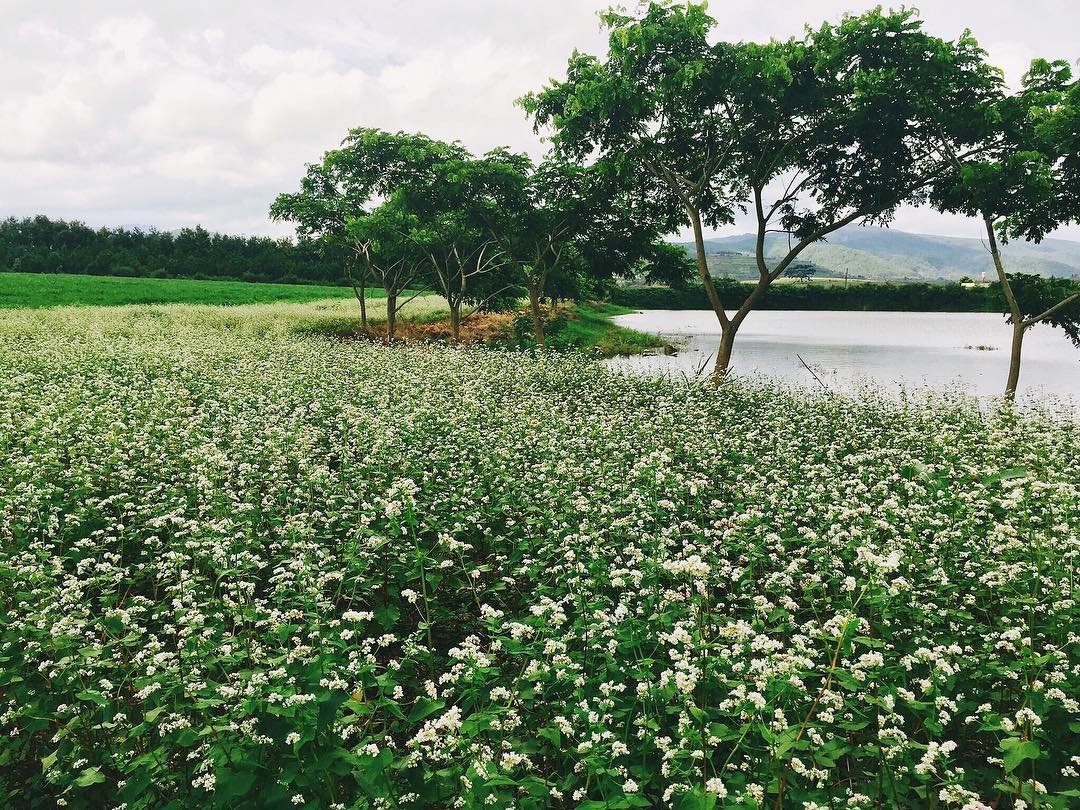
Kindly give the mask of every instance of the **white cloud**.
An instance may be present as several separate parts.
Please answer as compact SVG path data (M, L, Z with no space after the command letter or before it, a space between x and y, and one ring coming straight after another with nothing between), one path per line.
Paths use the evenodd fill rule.
M233 0L227 4L211 0L103 0L99 2L0 0L0 76L0 216L43 213L101 224L150 223L165 228L201 223L212 229L278 234L284 227L267 221L266 210L276 193L295 187L306 163L338 143L351 126L422 131L443 139L458 139L478 152L503 144L539 155L543 147L513 100L562 72L573 48L596 52L604 46L595 14L608 0L504 1L376 0L347 4L326 0ZM1080 10L1067 0L1030 0L1023 5L965 0L924 0L920 3L927 25L937 33L953 37L969 24L1014 81L1034 54L1076 58ZM755 0L730 0L713 5L722 35L733 39L797 34L803 25L876 5L877 0L779 0L764 8ZM896 226L950 233L978 232L966 222L922 211L904 211Z

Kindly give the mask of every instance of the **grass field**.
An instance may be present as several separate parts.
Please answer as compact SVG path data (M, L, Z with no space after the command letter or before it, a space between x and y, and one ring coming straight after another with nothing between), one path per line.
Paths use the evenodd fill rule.
M0 276L0 308L39 308L43 307L180 303L234 305L279 302L301 302L339 298L355 299L350 287L253 283L228 281L207 281L183 279L159 279L61 274L37 274L2 272ZM369 297L382 297L382 290L369 291Z
M156 279L16 273L0 273L0 309L31 309L77 306L111 306L149 304L223 305L238 306L274 303L313 304L309 307L290 311L287 320L297 329L340 335L352 335L357 329L358 307L351 287L338 287L176 279ZM635 353L662 344L659 338L613 325L608 318L632 310L607 304L565 306L565 316L557 322L562 331L551 335L550 345L554 348L595 348L604 356ZM403 322L436 322L448 316L443 299L436 295L423 295L408 304L402 312ZM385 295L381 289L368 290L368 313L372 323L385 322ZM234 314L236 320L261 325L267 312L249 311ZM503 344L511 342L512 335L508 333L502 339Z
M349 302L221 307L185 305L9 311L0 325L0 805L52 807L469 808L959 808L1075 807L1080 713L1077 561L1080 557L1080 431L1075 423L1003 409L987 415L963 401L859 399L738 384L715 387L618 375L581 355L330 340L319 329Z

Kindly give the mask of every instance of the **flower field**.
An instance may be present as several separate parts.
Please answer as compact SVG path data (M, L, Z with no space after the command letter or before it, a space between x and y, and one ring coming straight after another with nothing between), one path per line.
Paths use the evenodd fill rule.
M304 304L228 310L194 307L10 311L0 322L0 798L18 807L302 807L1063 808L1080 806L1080 582L1080 431L1075 423L946 401L847 400L749 385L710 387L620 376L585 358L415 346L389 348L289 331Z

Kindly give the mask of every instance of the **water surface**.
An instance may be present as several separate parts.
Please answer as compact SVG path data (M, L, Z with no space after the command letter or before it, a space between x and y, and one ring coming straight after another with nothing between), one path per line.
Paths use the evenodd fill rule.
M891 390L929 387L937 391L962 391L982 398L1001 394L1008 371L1011 329L1002 316L990 313L940 313L797 311L757 311L750 314L738 333L731 364L735 373L762 375L813 387L819 385L803 362L831 389L850 391L867 384ZM619 325L664 336L679 349L675 356L642 356L609 360L614 366L635 371L695 374L700 368L711 369L719 343L719 327L713 311L646 310L614 318ZM1061 330L1038 324L1026 334L1020 384L1023 397L1057 404L1080 411L1080 350L1075 349Z

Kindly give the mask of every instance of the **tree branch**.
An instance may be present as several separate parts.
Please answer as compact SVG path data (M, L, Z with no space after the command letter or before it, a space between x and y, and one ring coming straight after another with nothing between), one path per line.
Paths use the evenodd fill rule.
M1026 319L1021 322L1023 328L1027 328L1039 322L1047 319L1058 311L1076 301L1080 301L1080 292L1072 294L1038 315Z

